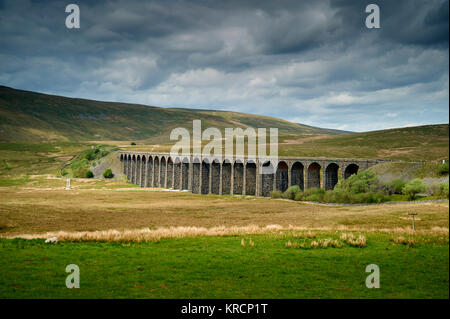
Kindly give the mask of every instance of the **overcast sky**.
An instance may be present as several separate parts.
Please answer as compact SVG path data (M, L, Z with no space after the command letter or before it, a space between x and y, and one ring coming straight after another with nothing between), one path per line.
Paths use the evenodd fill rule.
M50 1L0 0L0 84L16 88L74 97L145 104L158 106L229 110L274 116L295 122L322 127L359 131L435 123L448 123L449 85L449 1L438 0L416 1L347 0L335 1L283 1L277 0L259 1L169 1ZM78 3L81 13L81 29L67 29L65 6L70 3ZM365 7L372 2L380 6L381 29L367 29Z

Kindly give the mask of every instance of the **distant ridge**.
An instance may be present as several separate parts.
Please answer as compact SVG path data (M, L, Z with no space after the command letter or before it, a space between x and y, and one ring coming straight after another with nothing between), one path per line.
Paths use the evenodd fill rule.
M321 128L313 126L305 125L307 124L303 124L297 123L299 124L308 127L312 129L320 129L324 131L328 132L328 134L351 134L356 132L342 130L334 129L325 128Z

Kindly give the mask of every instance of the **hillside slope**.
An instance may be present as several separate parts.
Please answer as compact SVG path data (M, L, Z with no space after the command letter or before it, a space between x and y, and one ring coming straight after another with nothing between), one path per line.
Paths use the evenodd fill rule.
M167 142L171 129L178 127L192 128L192 120L197 119L202 120L202 128L215 127L221 129L228 127L263 127L268 128L277 126L280 135L287 134L337 134L346 132L334 131L306 126L271 117L233 112L184 109L172 108L163 108L133 104L98 101L63 97L25 91L0 86L0 141L50 141L54 140L75 141L100 140L147 140L154 143Z
M284 155L309 156L324 156L344 158L352 157L365 158L381 158L395 160L418 161L429 161L447 159L449 158L449 124L438 124L436 125L430 125L392 129L350 134L330 136L320 136L300 138L296 140L283 140L279 147Z

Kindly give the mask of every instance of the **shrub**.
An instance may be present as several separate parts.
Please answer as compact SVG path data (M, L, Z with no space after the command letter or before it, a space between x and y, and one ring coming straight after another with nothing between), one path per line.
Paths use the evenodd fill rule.
M301 191L295 195L294 200L297 201L302 201L303 199L303 192Z
M340 181L335 187L335 189L343 190L354 194L371 192L376 190L378 186L378 180L375 174L372 171L368 170L350 176L349 178Z
M294 200L296 196L301 190L299 186L297 185L296 185L289 187L283 194L283 198L285 198L289 199Z
M438 195L443 196L444 196L448 198L449 196L449 185L447 184L440 184L440 194Z
M93 160L94 159L95 159L96 154L95 150L89 150L84 154L84 158L89 161Z
M402 190L406 183L403 180L399 179L395 179L393 180L387 184L388 188L389 191L395 194L402 194Z
M93 178L94 176L93 172L91 170L87 170L86 172L86 176L84 177L89 178Z
M106 178L111 178L115 175L111 172L113 171L110 168L106 169L103 173L103 177Z
M85 178L87 174L87 169L84 167L79 167L73 171L73 177L76 178Z
M293 199L297 201L311 201L333 203L379 203L387 201L390 199L387 195L387 187L384 185L379 183L375 174L370 171L366 171L353 175L345 180L340 181L333 190L324 191L324 189L316 188L309 188L302 191L298 188L289 188L283 195L283 197Z
M270 196L273 198L280 198L282 197L282 193L280 191L276 190L270 192Z
M131 142L130 146L131 145L136 145L136 143L135 142Z
M417 179L414 179L409 182L403 187L402 192L404 195L408 195L409 199L411 200L415 199L418 193L422 193L426 191L426 187L422 180L419 178L415 178Z
M427 185L426 188L426 192L434 196L441 196L441 189L440 185L434 184L430 185Z
M438 168L437 169L438 174L444 176L444 175L448 175L449 173L449 165L448 160L447 162L439 164Z
M305 198L306 201L313 201L320 202L324 202L326 191L322 189L315 189L315 191L309 195L308 194Z

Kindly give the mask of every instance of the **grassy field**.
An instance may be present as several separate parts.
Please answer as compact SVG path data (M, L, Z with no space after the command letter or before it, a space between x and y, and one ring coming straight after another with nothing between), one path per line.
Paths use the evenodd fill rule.
M128 187L123 182L75 179L72 191L64 191L64 180L44 177L37 185L27 181L20 186L0 187L0 244L2 276L0 280L0 298L448 298L449 253L448 232L448 202L434 203L360 206L332 206L308 204L284 200L238 196L199 195ZM381 289L365 288L365 267L373 262L381 268ZM81 289L65 288L65 266L77 263L81 272ZM43 239L6 239L13 237L47 238L56 234L62 241L55 245L45 244ZM363 235L364 243L360 245L344 240L351 233L355 239ZM416 212L416 232L412 232L409 212ZM119 237L128 230L132 237ZM138 236L140 232L149 233L149 237Z
M366 247L316 248L301 248L285 247L288 241L318 241L322 238L339 238L339 232L307 232L308 238L315 235L314 239L302 238L302 232L277 232L272 234L245 236L205 237L173 239L163 239L157 242L139 243L64 243L49 245L37 240L0 240L3 257L0 261L3 275L0 279L0 298L7 298L449 298L448 236L437 236L429 237L415 236L415 247L394 242L397 237L387 234L368 233ZM69 264L77 264L80 268L80 289L66 289L65 284L65 267ZM365 285L365 266L374 263L380 267L380 289L368 289ZM242 239L248 243L251 238L255 246L241 246Z
M336 206L313 204L277 199L242 196L195 195L190 193L138 188L121 180L72 179L72 190L64 190L66 180L59 178L60 169L81 152L98 144L94 142L57 142L39 143L0 143L0 266L2 270L0 281L0 298L448 298L449 252L449 202L429 203L411 203L359 206ZM381 268L381 289L365 288L365 267L373 262ZM67 264L78 264L81 271L81 289L67 289L65 285ZM61 240L57 245L45 244L43 239L55 235ZM416 232L411 231L410 212L416 212ZM350 235L354 235L355 241L349 241ZM110 146L121 145L111 141Z
M74 181L72 191L64 191L65 182L59 179L48 179L40 182L47 187L40 188L33 184L28 186L0 188L0 224L2 228L2 234L39 233L62 230L69 231L123 229L128 228L184 226L211 227L222 225L227 226L245 226L251 224L262 226L273 224L285 226L291 225L312 228L329 227L333 228L346 227L361 229L402 228L411 227L411 222L407 213L414 211L418 213L417 220L417 228L430 229L434 227L448 227L448 203L392 204L361 206L331 206L298 202L286 200L240 196L199 195L183 192L142 190L134 187L124 188L124 183L88 180Z

